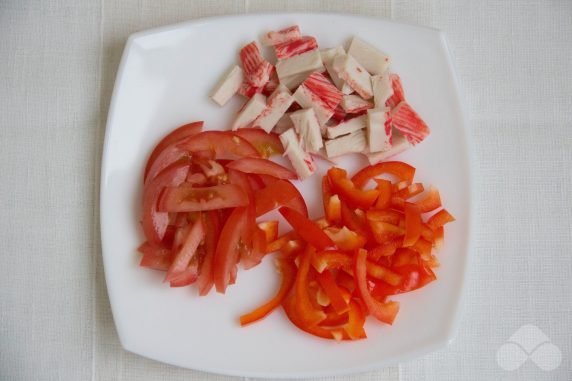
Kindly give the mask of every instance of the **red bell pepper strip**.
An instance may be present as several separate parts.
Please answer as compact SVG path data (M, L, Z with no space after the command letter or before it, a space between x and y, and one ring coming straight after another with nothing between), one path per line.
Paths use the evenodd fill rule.
M351 178L357 188L362 188L366 185L368 181L383 174L390 174L396 176L402 180L412 181L415 173L415 168L405 163L397 161L387 161L368 166L362 169Z
M293 228L303 240L312 245L318 249L322 250L328 247L334 246L334 242L314 223L298 212L292 209L285 207L283 207L278 210L286 220Z

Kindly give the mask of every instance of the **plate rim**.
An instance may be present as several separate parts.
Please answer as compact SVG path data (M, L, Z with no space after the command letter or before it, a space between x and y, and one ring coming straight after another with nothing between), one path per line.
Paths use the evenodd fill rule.
M99 219L101 250L106 287L114 323L121 345L125 350L143 357L178 367L216 374L246 377L258 377L280 379L346 375L377 370L422 356L445 347L454 341L460 329L468 275L474 242L475 201L474 197L475 171L475 162L473 142L470 138L465 103L463 99L458 74L453 63L453 57L445 33L439 29L407 22L396 21L388 18L365 15L347 14L336 12L293 12L267 12L211 16L198 18L135 32L129 35L125 44L115 78L106 124L101 161L99 197ZM172 361L151 357L133 348L126 342L118 325L117 312L117 302L114 295L107 290L110 283L108 267L110 254L106 247L110 240L105 238L104 222L107 218L104 206L106 195L107 178L111 131L114 127L112 122L117 111L118 94L123 86L126 68L130 54L138 40L153 35L206 24L238 19L285 16L297 17L299 16L336 17L359 20L367 20L409 27L434 33L439 37L444 53L449 72L452 76L452 81L455 98L460 114L462 138L465 150L468 174L467 178L469 194L467 196L468 211L467 228L467 236L461 276L456 295L451 304L454 311L444 333L440 333L438 338L423 346L404 355L390 356L369 364L333 370L296 371L276 373L232 370L198 366L189 367Z

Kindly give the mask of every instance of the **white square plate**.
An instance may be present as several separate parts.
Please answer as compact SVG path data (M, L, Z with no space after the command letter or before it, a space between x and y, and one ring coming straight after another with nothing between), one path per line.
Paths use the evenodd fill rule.
M469 246L470 198L470 159L468 143L455 77L443 34L437 30L397 23L381 19L329 14L264 14L204 19L134 34L127 42L117 77L107 124L101 178L101 231L106 280L116 326L122 344L126 350L160 361L183 367L224 374L254 377L309 377L371 370L437 349L447 344L454 335ZM199 298L195 287L172 289L162 282L162 274L139 267L136 247L144 240L139 224L143 166L152 148L165 133L187 121L204 120L206 129L227 129L241 102L238 96L221 109L207 97L218 79L236 61L239 48L262 33L297 23L305 34L315 36L323 49L345 43L355 34L393 56L392 70L400 74L407 99L432 129L432 134L420 145L397 157L417 167L417 180L439 187L445 205L458 219L446 229L446 247L438 255L442 265L436 272L439 279L421 290L394 298L401 302L401 310L393 326L383 325L369 317L366 327L368 339L355 342L336 342L315 338L295 328L280 309L262 322L243 328L238 327L238 316L256 306L274 293L278 283L271 259L248 271L240 270L237 283L223 295L213 293ZM327 167L320 162L320 172L302 184L296 182L306 198L312 218L321 215L320 179ZM342 159L340 164L352 173L367 162L357 155Z

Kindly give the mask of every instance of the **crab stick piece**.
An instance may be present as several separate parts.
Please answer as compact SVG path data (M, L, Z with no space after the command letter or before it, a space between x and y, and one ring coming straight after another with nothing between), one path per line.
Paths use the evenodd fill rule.
M279 135L280 140L284 148L286 157L288 157L300 180L307 178L313 174L316 170L316 166L314 161L310 154L303 149L299 139L294 129L289 129Z
M280 60L292 57L318 48L317 42L315 38L310 36L304 36L299 39L293 40L275 45L274 48L277 59Z
M318 50L313 50L292 57L281 60L276 64L276 71L281 84L283 84L290 89L294 88L304 81L306 77L315 71L323 69L323 65L320 54Z
M364 99L369 99L373 97L373 93L371 81L369 73L351 56L347 54L339 54L334 58L333 65L334 69L342 80L343 80Z
M356 131L366 128L366 115L360 115L362 116L355 117L342 122L334 126L327 127L326 132L327 138L332 139L355 132Z
M367 143L366 136L363 130L359 130L350 134L342 136L332 140L327 140L325 143L325 147L327 155L330 158L335 157L349 153L362 153L366 151L367 147Z
M367 135L369 147L369 151L373 153L375 152L386 151L390 149L392 145L392 132L391 117L389 114L389 108L385 108L383 109L371 109L367 111Z
M293 123L295 131L298 133L303 147L307 152L314 153L324 146L323 145L321 129L314 111L311 107L307 109L304 109L291 113L290 117Z
M266 46L273 46L284 43L299 39L301 38L301 33L298 25L294 25L277 31L271 31L265 34L262 38L262 44Z
M390 64L390 56L376 48L370 44L356 37L354 37L351 42L348 54L353 57L372 75L381 74L386 72Z
M346 113L355 114L373 108L373 103L360 97L360 96L351 94L353 95L344 95L340 104Z
M243 71L239 66L235 65L226 74L217 85L210 95L211 99L221 106L225 105L230 99L233 95L237 93L243 81Z
M232 130L236 130L242 128L248 127L262 112L266 107L266 97L260 93L256 93L250 100L248 100L244 106L239 112L235 120L232 125Z
M266 106L257 118L253 121L253 127L261 128L267 132L271 131L277 123L280 118L284 115L294 100L289 90L284 86L282 85L277 87L275 91L268 97Z
M411 144L415 145L422 141L430 134L430 130L426 124L421 118L406 101L401 101L395 108L391 110L391 115L393 127L402 133Z

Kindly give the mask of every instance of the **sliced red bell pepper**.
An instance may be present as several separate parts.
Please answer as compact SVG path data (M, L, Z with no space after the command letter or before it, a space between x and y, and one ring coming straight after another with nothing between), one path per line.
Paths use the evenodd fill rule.
M371 295L368 287L367 274L367 251L360 248L355 256L354 265L354 275L359 293L369 313L379 320L388 324L392 324L399 310L399 303L394 301L386 302L381 302L377 300Z
M455 219L447 210L443 209L442 209L431 217L427 222L427 224L432 230L436 230L438 228L443 226L448 223L455 221Z
M276 295L274 296L268 301L259 307L248 313L241 316L240 321L241 327L259 320L267 316L275 309L282 304L285 299L292 288L296 278L296 268L294 264L291 260L283 259L279 259L278 262L279 269L282 276L281 286Z
M310 271L310 266L312 258L316 251L314 247L309 243L300 258L300 262L295 282L295 292L296 302L295 307L300 318L306 325L311 326L316 325L325 319L325 313L321 310L316 309L313 305L310 299L308 287L308 275Z
M328 247L334 246L333 241L313 222L308 219L303 215L296 211L287 207L283 207L279 209L280 213L293 228L303 240L320 250L322 250Z
M312 264L314 268L318 273L322 273L326 269L338 269L343 268L347 270L351 270L351 257L344 253L340 251L336 250L326 250L317 252L312 258Z
M323 231L326 233L339 249L344 250L351 251L360 248L364 247L367 241L367 238L355 232L348 229L347 227L343 226L342 228L332 227L325 228Z
M375 207L378 209L385 209L389 207L391 203L392 191L392 185L390 181L383 179L375 179L377 185L377 189L379 192L379 196L376 202Z
M383 257L388 257L393 255L397 249L397 248L401 247L403 240L401 239L394 239L373 248L368 251L368 258L376 262Z
M403 180L413 181L415 172L415 168L408 164L397 161L387 161L368 166L362 169L351 178L356 187L362 188L372 179L383 174L391 174Z
M328 297L332 306L337 313L341 314L349 310L349 305L344 299L341 291L337 285L333 276L330 271L327 269L317 275L317 280L319 284Z
M364 208L370 208L374 203L379 195L379 191L375 189L364 191L356 187L352 181L347 176L347 172L339 168L333 167L328 170L328 176L333 192L338 194L340 198L355 207Z
M403 242L403 246L406 247L412 246L416 243L420 236L421 232L421 222L422 224L420 209L418 205L406 202L404 207L405 221L405 234Z
M431 187L428 191L426 196L422 199L415 202L419 207L421 213L424 213L432 211L442 206L439 192L435 187Z
M394 239L401 237L405 234L405 229L401 227L394 225L390 223L377 221L373 220L368 220L371 229L374 237L377 243L382 244Z

